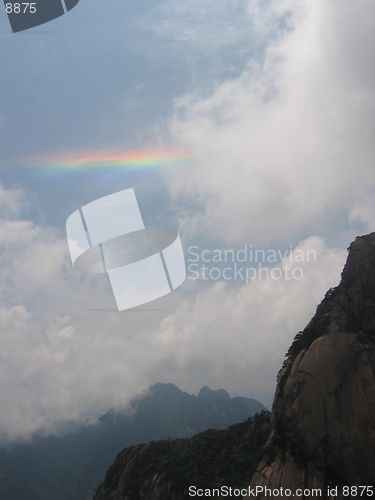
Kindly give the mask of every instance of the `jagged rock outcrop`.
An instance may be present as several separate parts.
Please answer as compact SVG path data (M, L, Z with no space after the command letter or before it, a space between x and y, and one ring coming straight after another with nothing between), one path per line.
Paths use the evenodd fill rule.
M288 359L279 374L271 420L271 433L266 445L262 461L252 479L251 486L267 487L271 489L290 488L293 492L298 488L321 488L323 498L330 498L327 494L327 487L338 486L338 499L349 497L340 494L340 486L373 486L375 482L375 233L358 238L350 245L348 257L339 286L329 291L317 309L316 314L304 331L299 333L288 352ZM269 498L260 493L257 498Z

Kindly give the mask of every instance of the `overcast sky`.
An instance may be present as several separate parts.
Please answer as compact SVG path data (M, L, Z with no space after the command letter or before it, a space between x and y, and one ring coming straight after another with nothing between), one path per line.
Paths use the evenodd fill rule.
M348 246L356 235L374 231L375 187L375 125L374 2L370 0L246 0L144 0L81 0L73 10L53 22L13 35L4 9L0 9L0 275L0 440L24 438L34 432L55 432L64 421L82 421L112 408L125 406L130 397L156 382L172 382L187 391L196 393L202 385L226 389L231 395L252 396L271 408L277 373L294 335L306 325L328 288L338 285ZM146 225L172 225L180 231L189 277L175 292L133 311L109 312L115 301L105 276L81 275L72 269L65 233L65 219L81 206L100 197L133 187ZM166 151L189 151L190 161L143 168L88 168L79 171L57 167L62 158L97 152ZM245 248L277 254L277 261L242 263L255 269L260 264L270 272L249 279L223 279L223 268L234 278L235 262L212 262L213 251L240 250ZM284 273L286 265L296 270L292 278ZM203 251L208 264L197 258Z

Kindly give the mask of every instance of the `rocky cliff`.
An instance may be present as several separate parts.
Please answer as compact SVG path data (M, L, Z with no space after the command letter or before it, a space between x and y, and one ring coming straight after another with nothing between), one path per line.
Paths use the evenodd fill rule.
M189 486L198 487L203 491L210 488L233 484L248 484L261 456L261 451L270 431L270 419L269 412L263 412L242 423L234 425L224 430L210 430L187 439L165 440L127 448L122 451L106 474L105 480L96 493L95 500L183 500L189 498Z
M273 405L271 433L265 448L264 456L252 480L252 486L275 488L290 488L294 493L297 488L321 488L323 498L331 498L327 493L327 487L338 486L338 498L347 498L340 493L343 486L373 486L375 482L375 248L375 233L355 239L349 248L349 253L339 286L329 291L317 309L316 314L303 332L299 332L287 354L288 358L278 377L278 383ZM257 498L268 498L260 493Z

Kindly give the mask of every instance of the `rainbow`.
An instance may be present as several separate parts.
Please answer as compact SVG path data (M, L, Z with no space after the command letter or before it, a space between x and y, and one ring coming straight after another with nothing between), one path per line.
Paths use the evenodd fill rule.
M183 163L188 163L192 160L192 156L188 151L174 150L152 152L154 151L149 151L117 152L99 151L86 153L70 154L47 158L40 159L32 163L42 169L51 170L56 170L63 172L82 171L96 169L141 169L172 165Z

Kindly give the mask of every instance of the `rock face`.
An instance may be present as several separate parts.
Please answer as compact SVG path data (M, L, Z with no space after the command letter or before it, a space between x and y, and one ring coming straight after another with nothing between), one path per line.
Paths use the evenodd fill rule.
M270 417L268 412L263 412L240 424L236 424L224 430L209 430L187 439L165 440L127 448L122 451L106 474L105 480L96 493L95 500L186 500L195 494L189 495L189 486L195 486L203 490L223 485L238 484L249 484L250 478L259 462L262 449L270 431ZM196 496L202 496L199 491Z
M355 239L349 248L349 253L339 286L327 292L314 317L304 330L297 335L287 355L288 359L279 374L271 420L271 433L264 450L264 455L251 482L252 487L261 486L272 489L289 488L294 492L298 488L321 488L323 498L331 498L327 493L327 488L338 486L338 495L333 498L349 498L340 493L342 486L373 486L375 482L375 233ZM258 498L271 498L259 493Z

